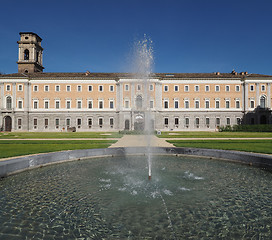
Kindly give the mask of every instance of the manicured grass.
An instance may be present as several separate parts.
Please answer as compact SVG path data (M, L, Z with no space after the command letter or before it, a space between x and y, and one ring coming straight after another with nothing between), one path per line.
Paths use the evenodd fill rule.
M174 144L174 146L179 147L183 147L202 148L214 149L233 150L251 152L270 154L272 154L272 140L167 140L167 142Z
M0 140L0 158L4 158L25 155L52 152L58 151L69 150L86 149L103 148L107 148L112 144L116 142L116 140L36 140L38 141L30 140Z
M160 135L156 135L160 138L258 138L267 137L265 138L271 137L272 139L272 132L208 132L204 131L196 132L178 132L173 131L169 132L162 132L162 134Z
M1 132L0 134L0 138L5 139L16 139L39 138L46 138L44 139L57 138L61 139L64 138L119 138L123 136L117 132Z

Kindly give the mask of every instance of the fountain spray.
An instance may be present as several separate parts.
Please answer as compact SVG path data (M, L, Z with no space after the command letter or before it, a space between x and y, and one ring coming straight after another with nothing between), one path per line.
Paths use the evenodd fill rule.
M151 101L149 86L151 84L151 79L153 63L153 53L152 40L145 35L144 36L143 40L139 41L136 46L136 62L137 70L136 68L137 77L143 86L144 93L143 94L143 103L141 111L144 113L144 131L146 135L147 144L147 148L148 164L148 179L151 180L151 168L152 164L151 147L151 135L153 131L152 127L151 112L150 99Z

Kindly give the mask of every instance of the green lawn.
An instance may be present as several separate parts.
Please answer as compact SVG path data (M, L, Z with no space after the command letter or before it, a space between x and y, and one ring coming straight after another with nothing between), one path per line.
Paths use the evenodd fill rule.
M117 132L1 132L0 134L0 138L3 139L16 139L39 138L44 138L48 139L53 138L61 138L59 139L66 138L119 138L123 136Z
M107 148L112 144L116 142L116 140L44 140L40 140L36 141L32 140L0 140L0 158L4 158L24 155L42 153L52 152L66 150L88 149L101 148Z
M170 132L162 132L162 134L157 136L161 138L256 138L267 137L265 138L271 137L272 139L272 132L208 132L204 131L196 132L178 132L172 131Z
M174 146L179 147L183 147L202 148L214 149L233 150L261 153L272 154L272 140L259 140L255 139L257 140L167 140L167 142L174 144Z

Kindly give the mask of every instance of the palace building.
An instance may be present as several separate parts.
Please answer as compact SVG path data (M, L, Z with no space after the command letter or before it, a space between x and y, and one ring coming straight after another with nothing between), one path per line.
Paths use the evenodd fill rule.
M131 73L95 73L87 71L82 73L51 73L43 72L43 49L41 45L42 40L37 34L30 32L21 32L19 41L18 73L0 75L0 126L3 131L68 131L72 129L78 131L112 131L142 129L144 124L146 115L146 108L151 114L151 127L157 130L170 131L199 130L203 131L214 130L221 126L240 124L272 124L271 111L272 98L271 93L272 76L244 72L238 73L233 70L231 73L153 73L146 83Z

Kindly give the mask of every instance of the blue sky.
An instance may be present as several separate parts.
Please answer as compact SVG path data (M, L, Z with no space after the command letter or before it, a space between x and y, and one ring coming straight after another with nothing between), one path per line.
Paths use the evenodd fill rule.
M0 27L1 32L0 43L0 73L12 73L17 72L17 65L19 32L35 32L43 39L42 44L44 51L44 62L45 72L84 72L88 70L92 72L125 72L129 70L132 49L135 41L142 39L146 33L153 41L155 63L154 72L231 72L234 68L237 72L246 71L253 73L272 74L272 0L266 0L253 1L249 0L154 0L84 0L64 1L60 0L34 1L9 0L1 2Z

